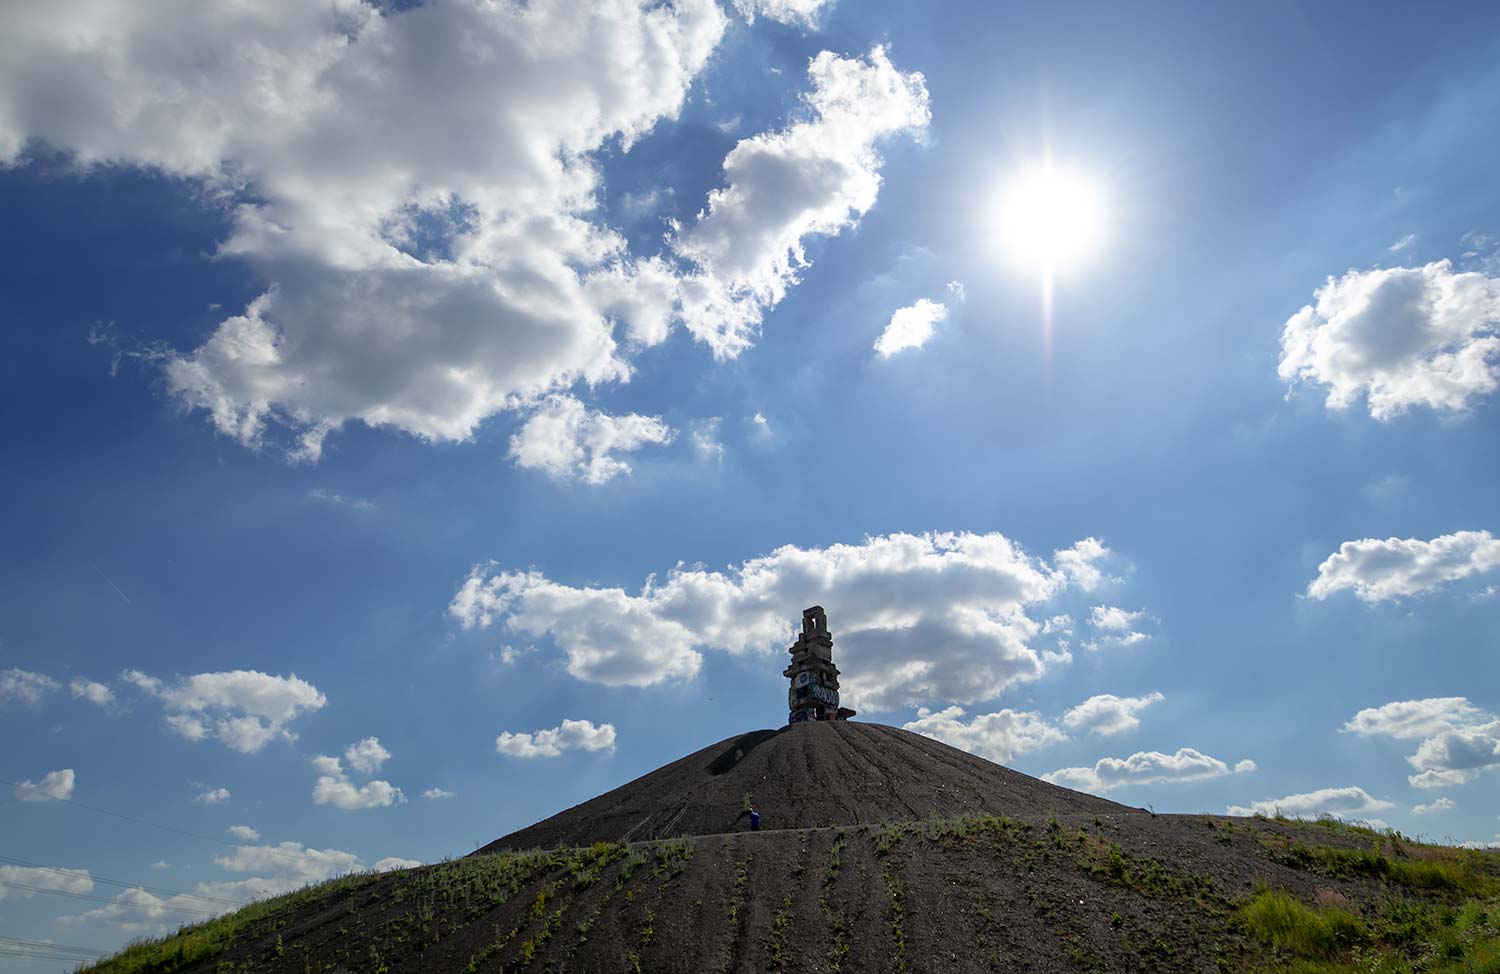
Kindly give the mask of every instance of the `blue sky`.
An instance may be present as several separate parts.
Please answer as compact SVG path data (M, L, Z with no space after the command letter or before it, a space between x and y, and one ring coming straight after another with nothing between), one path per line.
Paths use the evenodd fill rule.
M1500 104L1500 12L1487 5L1098 8L764 0L531 4L525 13L440 2L384 12L347 1L249 14L206 4L0 13L1 429L10 448L0 486L0 727L4 731L0 935L107 949L234 901L354 868L456 855L729 735L784 722L782 666L802 607L826 605L847 696L868 719L921 731L1025 771L1156 810L1332 812L1457 842L1498 842L1496 431L1500 420L1500 192L1492 178ZM1058 244L1049 318L1035 255L1049 226L1015 228L1005 190L1050 158L1097 189L1092 254ZM932 324L887 356L874 347L900 311Z

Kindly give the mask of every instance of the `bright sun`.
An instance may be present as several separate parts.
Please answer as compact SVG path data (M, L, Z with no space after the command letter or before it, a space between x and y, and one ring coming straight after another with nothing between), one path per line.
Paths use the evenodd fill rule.
M1082 173L1053 165L1049 162L1015 175L1004 187L999 203L1001 242L1008 256L1019 263L1038 268L1048 275L1085 260L1097 250L1104 239L1106 217L1104 200L1096 182Z

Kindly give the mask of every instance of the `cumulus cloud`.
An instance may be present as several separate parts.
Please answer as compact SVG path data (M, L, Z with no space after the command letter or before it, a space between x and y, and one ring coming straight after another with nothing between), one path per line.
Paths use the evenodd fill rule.
M1444 697L1391 702L1381 706L1361 710L1341 728L1346 732L1367 736L1386 736L1400 740L1425 738L1441 732L1486 723L1493 718L1463 697Z
M905 349L922 347L933 335L937 324L947 319L948 311L946 305L923 298L912 305L895 311L881 334L874 343L874 351L883 358L888 358Z
M496 749L500 753L519 758L557 757L567 750L614 751L617 732L612 724L606 723L597 726L587 720L564 719L558 727L527 733L503 732L496 737Z
M14 794L19 801L38 802L70 799L75 788L75 774L73 769L62 769L50 772L43 776L40 782L24 781L15 786Z
M1367 736L1383 736L1398 740L1420 740L1416 751L1406 759L1416 772L1407 779L1412 786L1424 789L1440 789L1467 783L1483 772L1500 767L1500 718L1476 706L1463 696L1396 701L1360 711L1344 725L1344 731Z
M422 792L421 797L427 800L439 800L448 799L456 797L455 793L439 787L434 787Z
M1448 811L1455 807L1455 802L1447 797L1439 797L1429 803L1414 805L1411 811L1415 815L1422 815Z
M1149 706L1164 699L1164 695L1158 691L1139 697L1120 697L1110 694L1095 695L1067 711L1063 718L1064 725L1070 728L1100 736L1108 736L1134 729L1140 725L1138 714Z
M239 845L232 854L214 859L219 867L232 872L252 872L264 874L231 881L212 881L196 883L192 892L161 897L138 887L126 890L101 907L85 913L58 918L65 925L107 924L127 934L161 933L180 925L185 918L227 912L235 908L222 901L248 901L277 895L359 869L359 859L354 854L333 849L315 850L294 842L284 842L278 845ZM151 868L165 868L168 863L153 863ZM230 833L243 838L233 830L247 828L237 825Z
M1373 419L1389 420L1416 406L1449 411L1462 411L1500 386L1500 281L1478 272L1456 273L1446 259L1420 267L1352 271L1314 291L1315 301L1287 320L1281 341L1280 377L1289 384L1304 383L1327 386L1326 407L1342 411L1364 398Z
M205 804L220 804L229 800L231 796L229 789L222 787L204 787L193 800Z
M315 849L290 841L272 845L243 845L235 847L231 854L214 858L217 865L228 871L264 873L273 881L289 884L285 888L292 889L354 871L359 867L359 858L351 853L334 849Z
M748 22L753 23L757 15L786 24L803 27L808 30L816 30L818 16L823 9L832 5L832 0L734 0L734 6Z
M751 343L765 309L778 303L808 263L803 244L805 237L835 235L852 226L875 204L881 180L876 141L895 133L924 131L930 117L925 79L919 72L904 73L893 67L884 48L876 46L866 58L841 58L826 50L812 59L808 68L813 90L804 96L805 118L778 132L760 134L740 141L724 159L725 186L710 193L707 206L691 226L679 228L672 241L675 252L697 268L681 282L681 311L685 326L720 358L734 357Z
M378 738L371 736L350 745L344 753L344 758L353 768L366 774L373 774L391 757L391 753L379 742Z
M227 830L228 834L235 839L243 841L254 841L260 838L258 831L251 827L243 825L232 825Z
M1500 542L1487 531L1463 531L1429 540L1389 538L1383 541L1371 538L1345 542L1319 566L1318 576L1309 586L1306 594L1310 598L1322 600L1341 590L1351 589L1358 598L1370 604L1427 593L1448 583L1500 568Z
M94 884L88 871L77 869L62 869L0 865L0 901L11 895L23 898L29 898L39 891L54 891L78 894L86 894L92 892Z
M1288 795L1280 798L1256 801L1247 806L1230 806L1227 814L1241 816L1261 815L1268 816L1283 815L1291 817L1307 817L1330 816L1341 818L1367 819L1370 815L1394 807L1393 802L1373 797L1361 787L1348 786L1320 789L1312 792Z
M1049 663L1029 643L1042 627L1027 613L1075 585L1086 586L1107 549L1093 541L1091 550L1067 549L1057 566L1033 557L1001 534L930 533L869 537L859 544L804 549L789 545L720 572L678 564L664 579L652 575L636 594L620 588L575 587L550 580L537 571L507 571L493 564L476 566L450 602L449 611L465 628L485 629L499 622L511 633L534 637L549 635L575 678L607 684L643 686L695 676L702 661L698 646L732 654L785 652L804 607L816 603L836 608L833 620L846 697L857 705L882 711L937 701L965 704L994 698L1010 685L1039 678Z
M233 9L176 0L98 10L86 0L59 0L9 23L0 64L0 166L52 147L79 163L137 166L197 182L230 219L216 255L246 261L265 289L192 350L153 348L144 357L161 365L170 395L206 415L217 430L255 448L272 441L292 459L315 461L328 434L354 421L432 440L465 441L487 417L575 387L628 380L635 349L660 343L681 322L721 358L739 353L806 262L801 241L849 227L876 202L881 162L874 145L882 136L926 127L927 95L920 75L896 71L879 47L866 58L814 57L800 115L782 129L741 141L724 161L725 183L657 255L632 254L622 233L602 222L600 152L624 149L678 112L729 23L717 0L538 0L527 4L277 0ZM739 0L741 12L812 26L821 3L811 0Z
M1066 787L1093 792L1098 792L1129 785L1184 782L1211 779L1255 770L1254 761L1240 761L1233 769L1225 762L1185 746L1173 754L1152 751L1135 753L1126 758L1102 758L1092 767L1073 767L1060 769L1042 776L1044 780Z
M1500 719L1485 724L1441 732L1422 741L1408 761L1418 772L1408 779L1415 786L1427 788L1466 783L1482 772L1500 767Z
M425 864L421 861L396 857L385 857L375 862L371 868L372 872L383 872L402 869L416 868Z
M107 685L82 678L76 678L69 682L70 692L75 699L85 699L98 706L104 706L112 702L114 696L113 692Z
M1085 643L1086 648L1096 651L1105 646L1124 646L1133 645L1150 639L1149 635L1136 629L1134 625L1146 616L1145 610L1129 611L1113 606L1092 606L1089 618L1090 625L1102 635Z
M1094 590L1107 578L1098 564L1110 554L1110 550L1098 539L1091 537L1077 542L1069 548L1055 551L1053 560L1058 569L1064 572L1077 587L1085 592Z
M932 712L925 708L919 709L916 720L903 725L903 729L915 732L996 762L1005 763L1020 755L1067 739L1066 734L1036 713L1003 709L993 713L973 715L967 722L963 720L966 711L958 706L951 706L941 711Z
M338 758L326 755L316 755L309 761L319 773L312 794L314 805L330 804L345 811L382 807L405 803L406 799L401 789L384 780L370 780L357 787L349 778ZM345 755L357 769L372 773L390 756L375 738L368 738L349 746Z
M588 409L573 396L557 395L545 399L511 438L509 456L519 467L541 471L557 481L579 480L592 485L601 484L631 470L629 465L614 454L635 452L645 445L665 445L673 440L675 432L658 418L633 414L614 416Z
M284 725L304 713L315 711L326 705L326 698L315 686L294 676L283 677L245 670L204 673L181 679L173 686L139 671L130 670L123 673L121 679L163 702L167 723L172 730L189 740L200 741L211 737L242 753L256 753L273 739L295 740L297 735Z
M103 14L78 0L11 22L0 84L0 162L15 162L32 139L71 152L80 163L132 163L203 181L229 205L234 225L219 254L246 258L271 285L241 313L225 320L199 349L166 357L167 386L186 403L207 410L219 430L254 444L269 420L279 419L297 431L300 453L312 459L329 431L353 419L434 439L461 439L506 402L584 380L593 384L627 375L612 334L614 310L590 293L591 274L643 277L617 234L593 219L599 176L593 153L607 144L628 146L663 119L674 117L725 28L726 18L714 1L550 0L526 4L427 3L405 9L355 0L320 5L281 0L234 9L168 0L168 7L120 7Z
M45 675L15 668L0 671L0 702L14 700L34 708L40 706L46 694L57 691L60 687L57 681Z

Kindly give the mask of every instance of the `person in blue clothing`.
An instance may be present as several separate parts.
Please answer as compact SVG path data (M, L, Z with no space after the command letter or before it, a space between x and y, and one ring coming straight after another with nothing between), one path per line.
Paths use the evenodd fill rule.
M752 831L758 831L760 826L760 817L757 811L751 809L750 814L750 827Z

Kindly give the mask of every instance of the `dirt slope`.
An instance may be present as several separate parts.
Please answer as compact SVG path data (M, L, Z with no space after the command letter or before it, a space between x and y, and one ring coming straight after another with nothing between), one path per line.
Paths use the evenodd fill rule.
M83 974L480 974L618 972L662 974L1052 972L1353 971L1354 967L1298 966L1304 959L1369 961L1357 969L1450 974L1500 970L1500 855L1414 843L1407 837L1334 823L1155 815L1046 784L921 737L879 725L847 723L757 732L719 743L491 845L499 851L381 875L353 874L130 948ZM765 831L748 833L740 814L747 791L764 817Z
M358 875L217 922L225 927L133 949L92 974L261 974L451 972L506 974L517 972L657 972L667 974L1038 972L1196 972L1280 970L1234 917L1239 905L1263 882L1309 902L1337 902L1372 916L1416 894L1373 874L1330 875L1297 849L1369 847L1378 834L1310 824L1128 814L1073 827L1000 818L719 835L630 845L477 856L380 876ZM1462 861L1494 878L1500 863L1493 855L1411 846L1390 854L1403 861Z
M1035 818L1147 813L1049 784L908 731L861 721L795 724L777 731L760 730L719 742L602 795L490 843L481 852L589 844L596 841L638 841L684 835L708 835L745 830L745 796L760 814L764 830L869 824L983 813Z

